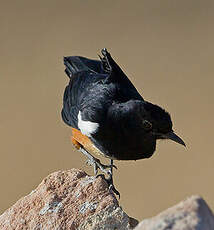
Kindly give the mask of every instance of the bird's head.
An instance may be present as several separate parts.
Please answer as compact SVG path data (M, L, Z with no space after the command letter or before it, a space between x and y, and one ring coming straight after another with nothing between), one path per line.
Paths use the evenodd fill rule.
M160 107L151 103L147 102L145 102L143 106L143 110L141 114L142 116L142 127L146 133L148 133L153 136L156 140L161 139L169 139L173 141L183 145L186 146L184 142L179 136L175 134L172 128L172 121L170 115L170 114Z

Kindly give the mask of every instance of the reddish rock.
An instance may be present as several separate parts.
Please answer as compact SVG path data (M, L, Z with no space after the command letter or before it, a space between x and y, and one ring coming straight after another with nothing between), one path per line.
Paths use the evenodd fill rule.
M131 229L130 223L133 222L122 210L114 194L109 191L106 181L101 177L97 177L89 176L83 171L75 169L56 172L44 179L40 185L28 195L22 198L0 216L0 230L9 230L13 229L20 230L30 230L58 230L93 229Z
M213 214L209 208L206 203L201 197L197 196L193 196L173 207L170 208L156 216L150 219L143 220L134 230L214 230L214 218Z
M98 177L88 176L84 171L74 169L70 170L55 172L44 179L40 185L28 195L22 198L0 216L0 229L3 230L81 230L113 230L111 229L124 230L132 229L138 224L137 220L129 217L122 209L119 205L115 195L108 190L108 185L103 177ZM214 230L214 216L204 200L198 196L193 196L188 199L150 219L143 220L134 230Z

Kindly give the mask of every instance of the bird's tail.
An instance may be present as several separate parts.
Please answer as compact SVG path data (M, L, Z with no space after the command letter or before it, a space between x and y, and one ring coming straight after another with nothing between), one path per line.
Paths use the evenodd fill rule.
M70 56L68 57L64 57L64 62L65 68L66 66L65 72L68 76L70 78L74 75L80 72L87 71L99 73L103 73L104 71L101 62L96 60L89 59L84 57L76 56Z

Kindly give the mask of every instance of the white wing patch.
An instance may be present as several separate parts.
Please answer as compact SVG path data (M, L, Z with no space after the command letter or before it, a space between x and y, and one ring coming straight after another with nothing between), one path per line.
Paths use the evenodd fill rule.
M82 133L87 136L90 137L92 136L90 135L96 133L97 129L99 128L99 124L94 122L88 121L83 121L81 116L81 112L79 110L78 117L78 126Z

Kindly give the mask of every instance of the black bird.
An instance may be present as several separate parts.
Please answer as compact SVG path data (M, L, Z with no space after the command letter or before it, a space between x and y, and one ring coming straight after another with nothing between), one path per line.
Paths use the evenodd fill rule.
M114 188L112 176L113 160L136 160L151 157L155 151L156 147L156 141L159 139L169 139L185 146L184 141L173 132L171 118L168 112L167 112L159 106L151 103L143 99L134 86L118 65L113 59L108 51L104 48L101 52L103 56L98 60L92 60L84 57L76 56L64 57L64 63L66 67L65 72L70 79L69 83L65 90L63 101L62 118L65 123L72 127L72 141L76 148L85 154L89 159L89 163L94 166L95 174L98 168L102 171L110 175L109 182L113 191L119 194L117 190ZM90 154L100 154L110 159L111 161L110 165L104 165L96 158Z

